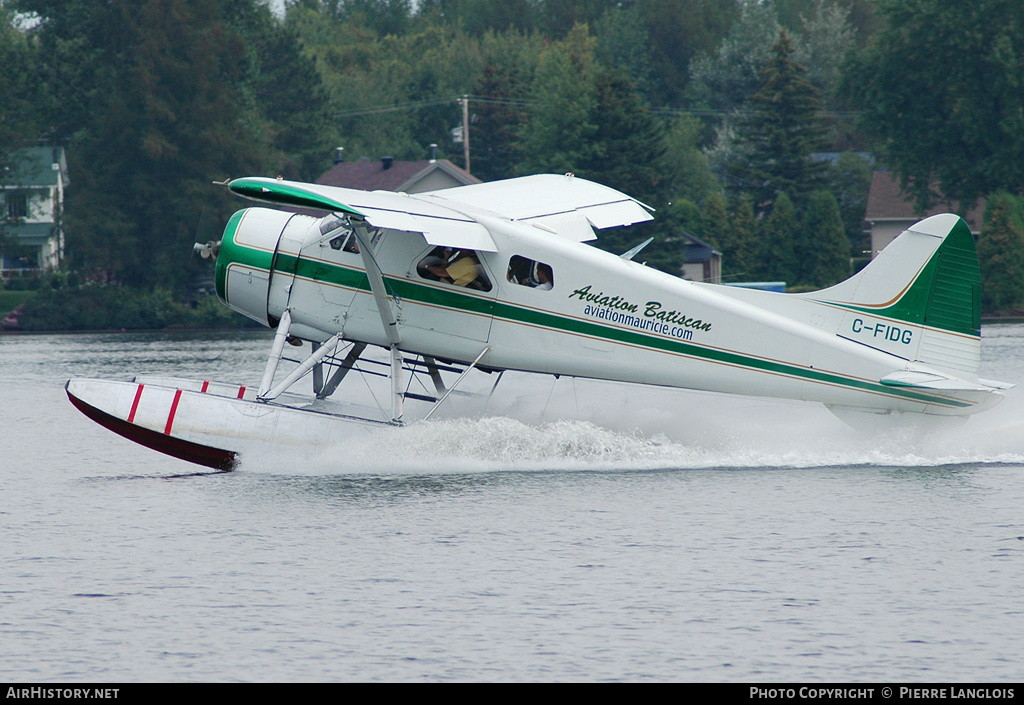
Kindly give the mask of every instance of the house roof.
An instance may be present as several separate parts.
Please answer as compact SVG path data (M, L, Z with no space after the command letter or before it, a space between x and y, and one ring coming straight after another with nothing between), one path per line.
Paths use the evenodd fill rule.
M437 170L441 170L459 184L478 184L480 180L445 159L410 161L391 160L385 159L377 160L362 159L350 162L344 161L336 163L333 167L316 180L318 184L371 191L376 190L414 192L416 184Z
M34 146L14 150L10 156L10 166L0 172L0 188L24 188L57 186L59 176L66 186L68 182L67 166L63 148L46 146Z
M871 222L887 220L898 220L917 221L929 216L949 212L959 213L959 203L949 200L935 204L923 212L917 208L914 197L903 193L899 183L892 172L884 170L873 171L866 207L865 220ZM979 232L982 222L984 202L980 202L964 216L972 232Z
M703 261L716 255L720 257L722 253L709 244L699 239L685 231L680 231L680 235L686 240L683 244L684 256L687 262L692 262Z

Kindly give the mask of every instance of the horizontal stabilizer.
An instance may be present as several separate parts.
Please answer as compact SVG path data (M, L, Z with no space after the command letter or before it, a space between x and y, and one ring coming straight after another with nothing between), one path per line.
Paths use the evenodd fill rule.
M959 391L990 392L1012 388L1012 384L982 380L975 382L941 374L933 371L916 371L906 370L892 373L882 378L879 382L885 386L943 391Z

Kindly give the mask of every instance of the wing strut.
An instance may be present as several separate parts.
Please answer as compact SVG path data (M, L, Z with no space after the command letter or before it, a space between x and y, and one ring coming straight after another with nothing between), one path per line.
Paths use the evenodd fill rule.
M424 416L423 421L426 421L448 397L466 376L477 364L482 357L489 351L490 347L485 347L477 357L473 361L461 374L447 390L444 394L435 404L428 413Z
M325 399L333 394L347 374L354 366L356 362L366 347L366 343L353 343L353 346L339 368L335 371L327 382L317 394L318 399Z
M401 341L396 314L389 300L381 270L373 257L371 240L367 231L365 218L350 214L349 220L358 241L361 255L374 299L387 339L390 344L392 391L392 421L399 421L403 413L404 405L404 395L402 391L402 354L398 347Z
M273 400L308 372L326 356L333 353L340 341L340 336L335 334L301 363L283 380L266 393L258 396L259 400L268 401Z
M372 244L366 226L365 219L350 215L349 220L359 244L360 253L379 315L381 319L386 337L392 348L396 347L401 342L396 315L390 304L384 283L382 273L373 256L371 246Z

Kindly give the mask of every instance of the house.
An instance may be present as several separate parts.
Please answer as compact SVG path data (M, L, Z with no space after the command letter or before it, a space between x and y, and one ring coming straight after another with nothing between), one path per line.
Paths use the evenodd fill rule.
M402 161L386 156L376 161L363 158L356 161L343 161L343 151L339 148L333 167L316 180L317 184L370 191L379 190L412 193L418 193L465 185L481 183L477 178L445 159L434 159L414 161Z
M865 219L867 227L870 231L871 257L873 258L887 245L911 225L929 216L947 212L960 213L959 203L947 201L937 204L924 211L918 209L913 196L905 195L902 191L898 180L892 172L885 170L877 170L873 172L867 200ZM963 217L976 238L980 232L984 208L984 201L980 202Z
M681 278L692 281L712 283L717 284L721 283L721 264L722 254L716 250L712 246L683 231L679 240L683 253L683 263L680 273Z
M64 235L61 223L61 215L65 189L69 183L67 165L63 147L36 146L16 150L12 153L9 166L0 173L0 267L4 276L20 271L46 271L58 268L63 257Z

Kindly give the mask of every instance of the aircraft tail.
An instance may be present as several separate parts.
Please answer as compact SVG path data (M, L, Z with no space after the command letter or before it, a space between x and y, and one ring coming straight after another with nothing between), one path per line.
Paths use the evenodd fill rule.
M974 377L980 362L980 272L974 239L967 224L955 214L941 214L922 220L905 231L860 272L844 282L823 290L799 295L803 298L847 310L844 335L856 341L894 353L911 361L952 372L958 377Z

